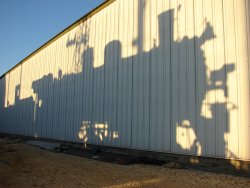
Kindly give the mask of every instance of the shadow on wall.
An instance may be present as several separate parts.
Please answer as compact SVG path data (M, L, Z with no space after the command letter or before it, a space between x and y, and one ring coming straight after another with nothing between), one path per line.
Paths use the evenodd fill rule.
M186 37L177 41L173 41L173 9L158 16L160 44L147 52L142 51L139 42L138 54L122 59L122 43L117 40L112 41L107 44L104 51L104 66L93 68L94 54L94 49L88 46L88 34L81 37L77 36L72 40L68 40L67 47L76 46L75 55L72 61L77 62L76 69L82 71L78 73L65 75L59 67L57 79L51 73L44 76L40 79L33 82L32 88L37 97L35 101L31 97L20 101L18 94L21 86L16 86L16 96L15 105L5 108L5 114L14 113L16 107L23 110L23 118L29 127L25 134L64 140L82 141L86 143L99 144L121 147L127 147L160 151L203 155L211 153L217 156L226 157L224 156L235 157L229 150L224 135L230 132L227 125L229 120L230 110L238 107L228 101L227 76L236 69L234 63L228 64L217 70L209 72L203 50L201 46L208 41L216 37L210 23L206 23L204 31L201 36L190 38ZM181 45L194 47L194 63L180 58L180 54L172 55ZM208 93L221 91L221 101L207 102L206 98ZM209 143L205 135L200 132L205 130L216 130L216 138ZM162 61L157 58L152 60L152 54L163 54L169 44L169 56ZM184 86L177 82L179 78L187 81L192 77L194 83L191 89L188 84ZM160 143L157 140L157 128L162 133ZM165 142L170 144L159 149L158 145ZM207 144L212 144L211 151L205 151ZM85 48L83 55L79 54L82 44ZM138 41L142 34L142 26L140 24ZM193 101L192 106L184 105L187 101ZM162 108L153 105L163 103ZM164 41L170 41L168 45ZM181 71L181 65L185 70Z

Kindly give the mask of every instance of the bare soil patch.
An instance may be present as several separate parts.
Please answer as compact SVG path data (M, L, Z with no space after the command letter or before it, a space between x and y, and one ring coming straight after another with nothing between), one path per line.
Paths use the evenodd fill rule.
M211 187L250 187L250 178L222 174L212 173L202 171L186 169L177 169L167 168L163 166L156 165L142 164L122 165L99 161L73 155L51 152L29 145L23 143L19 140L11 140L7 138L0 138L0 188L3 187L26 187L24 188L33 187L84 187L108 187L112 188L117 187L175 187L179 188L183 187L187 188L196 187L202 187L206 188Z

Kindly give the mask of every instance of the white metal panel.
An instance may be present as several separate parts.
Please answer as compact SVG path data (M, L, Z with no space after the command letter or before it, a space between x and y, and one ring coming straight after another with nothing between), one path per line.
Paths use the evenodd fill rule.
M206 73L207 78L206 83L205 106L207 107L206 110L206 120L205 125L206 143L205 148L206 146L206 155L209 156L214 156L215 154L216 143L215 134L215 122L216 116L215 118L213 103L217 102L215 98L216 90L211 90L211 88L209 88L209 82L211 82L216 79L215 74L212 73L216 70L215 67L214 46L214 44L215 40L213 36L211 38L211 35L213 35L212 31L210 32L205 32L204 39L205 40L204 49L205 54ZM210 25L214 26L213 13L213 6L212 1L203 1L204 13L203 12L204 17L208 20L206 24L205 22L204 28L205 26L204 31L206 31L206 30L208 26L207 24L212 24Z
M48 57L47 61L49 65L48 64L50 74L48 76L48 82L47 80L48 86L48 104L47 121L48 119L47 126L47 134L48 138L53 138L53 108L54 101L53 103L54 90L53 80L54 82L54 76L53 72L55 64L54 60L53 55L55 52L54 48L55 44L56 43L52 43L49 48L47 54L48 52Z
M4 116L4 112L5 108L4 104L5 102L5 92L6 88L5 83L5 78L4 76L1 80L0 78L0 130L1 132L5 132Z
M178 43L174 42L179 39L178 24L178 16L177 11L173 11L172 20L173 25L172 26L173 37L171 41L171 74L171 89L170 87L172 99L171 100L171 121L171 131L172 129L171 136L171 151L174 152L178 152L179 148L177 141L178 137L178 132L177 130L179 114L178 115L179 109L179 102L178 98L179 88L178 84L179 82L179 74L178 70L179 58L179 50ZM174 1L170 1L170 4L171 10L177 10L178 8L178 3Z
M145 0L144 13L145 21L144 19L143 32L143 51L144 49L142 64L142 69L139 71L142 71L143 75L143 80L140 84L144 85L143 86L143 96L142 94L143 100L143 112L142 110L143 116L143 129L142 133L143 141L142 146L143 144L143 149L151 149L149 148L150 140L150 75L150 55L151 43L152 41L150 39L151 35L150 16L151 16L150 9L150 5L151 1L149 0Z
M133 37L132 32L133 34L133 23L130 18L130 15L133 15L133 12L132 1L130 1L124 6L125 8L125 18L124 22L127 27L125 31L126 35L125 34L126 43L125 41L126 54L125 56L126 60L122 63L126 63L125 67L126 89L126 114L125 118L126 126L125 136L126 138L125 147L131 147L132 143L132 137L131 133L132 129L132 59L131 57L133 53L132 52L132 45Z
M138 123L139 118L138 109L139 108L138 104L139 100L138 89L139 76L138 72L139 56L139 39L138 35L139 31L139 23L141 23L139 15L139 1L134 1L133 6L133 24L131 24L133 28L133 32L131 34L133 38L133 43L136 43L137 41L137 45L134 44L133 49L132 47L133 52L132 61L133 70L132 71L133 79L132 81L133 85L132 92L133 90L132 105L132 147L135 148L139 148L139 139L138 135L140 131L140 127ZM135 18L139 17L138 18L138 19Z
M196 151L195 144L197 128L196 129L197 124L196 119L196 79L196 74L195 47L195 20L194 5L194 1L193 1L186 3L186 38L187 62L187 94L186 98L187 100L187 106L186 111L189 122L187 122L186 129L186 150L190 150L186 153L195 154L196 154Z
M34 66L37 67L33 72L35 74L33 79L32 86L33 91L34 95L34 131L33 136L37 137L41 137L42 118L41 115L42 115L41 110L42 108L40 107L42 100L40 97L42 97L42 90L43 92L42 82L40 81L41 73L41 69L43 65L42 62L42 52L40 52L39 55L35 56L33 62L34 60ZM34 85L33 87L35 80L39 80L38 83L34 89ZM34 91L36 90L40 92L38 92Z
M173 37L172 33L173 25L173 17L172 12L174 11L170 9L170 1L166 1L162 0L162 10L160 9L161 5L159 1L158 7L159 15L158 13L159 41L159 48L157 56L159 59L158 75L159 85L158 89L159 93L157 98L159 106L158 111L159 118L163 118L162 126L159 130L157 134L162 134L162 151L170 151L171 147L171 139L172 135L171 124L171 92L172 72L171 68L173 63L171 57L172 57L171 50L171 46L173 42ZM161 69L163 69L163 80L161 77ZM161 108L163 104L163 109Z
M65 95L65 91L64 89L65 85L64 72L66 68L65 69L64 62L66 57L65 56L65 48L67 48L67 43L66 38L64 35L61 39L56 41L57 45L57 60L56 60L58 64L57 67L57 73L56 78L54 81L56 84L57 85L53 88L58 92L57 97L58 95L57 101L58 105L57 106L58 109L55 115L56 119L56 127L55 131L57 132L56 138L60 140L64 140L64 116Z
M246 101L245 105L247 110L242 113L247 116L244 117L246 118L245 121L246 121L245 128L240 127L240 133L239 133L241 138L239 142L241 143L239 144L240 150L240 158L250 158L250 151L248 145L248 144L250 140L250 133L249 118L247 118L249 113L249 102ZM248 73L246 73L248 76L249 77L245 80L249 80L250 72L250 68L249 70L250 64L250 52L249 54L250 48L250 2L247 0L245 0L245 11L246 27L246 31L247 31L245 35L247 40L246 39L247 45L247 68L244 70L248 69ZM248 94L246 98L249 100L250 94L249 96L250 92L248 92ZM248 85L248 91L249 89L249 84L250 83L246 82Z
M115 146L118 144L118 140L120 139L120 132L118 132L118 120L117 116L118 98L118 89L117 91L118 85L118 58L120 57L121 51L120 53L121 48L120 44L117 39L118 39L119 35L119 17L117 16L119 13L119 1L115 1L113 4L112 15L112 20L110 21L112 25L113 33L111 42L112 54L112 59L110 64L112 65L112 78L111 76L112 82L112 95L111 93L112 101L112 105L111 109L112 117L111 123L112 121L112 145Z
M39 82L40 82L39 97L38 105L39 109L39 114L38 114L40 119L39 130L39 136L47 138L47 119L48 105L47 101L48 95L48 87L47 82L49 74L48 71L47 67L48 65L47 58L48 60L47 54L48 54L46 49L44 49L41 53L40 65ZM35 86L35 81L33 84L33 89Z
M93 133L92 138L92 143L96 144L100 143L98 130L96 129L95 125L100 123L100 115L99 117L100 107L100 97L101 93L99 93L100 91L100 86L98 82L99 82L100 74L100 69L94 67L98 67L99 66L98 61L101 58L98 58L100 45L100 34L99 29L97 32L97 28L101 25L101 17L98 13L98 15L96 15L94 20L95 24L94 29L95 27L96 33L95 31L94 55L94 59L93 82L93 102L92 121L93 125L92 129Z
M196 33L195 45L196 52L195 50L196 60L196 81L197 85L196 90L197 96L196 94L197 114L197 132L198 142L196 148L197 146L197 154L200 155L205 155L205 142L206 138L205 129L205 117L204 119L205 111L203 115L202 113L203 101L204 100L206 85L206 78L205 59L204 55L203 48L204 39L202 35L204 31L204 22L203 9L204 9L203 5L203 1L195 1L195 23Z
M20 92L20 66L17 67L10 73L15 75L13 79L12 86L13 88L14 86L14 102L12 114L12 123L13 129L12 129L14 134L18 134L19 127L18 116L17 117L19 105L18 104L18 99L20 94L19 90Z
M96 38L97 33L96 28L97 23L96 17L91 17L90 20L90 26L89 33L91 33L91 35L89 35L89 46L86 51L87 64L87 68L88 67L86 71L88 70L89 74L87 77L89 82L88 81L89 84L88 89L89 87L88 97L89 101L88 104L88 108L89 112L88 115L90 123L87 124L87 126L90 126L90 137L89 139L90 143L95 143L95 135L94 124L95 118L94 120L95 101L95 95L96 93L94 92L95 86L95 78L94 65L95 55L94 57L95 52L92 46L96 43L94 42L97 41L97 36Z
M95 132L95 136L96 136L98 140L97 141L98 144L104 144L104 139L103 135L101 131L105 129L104 116L104 110L103 112L104 104L104 99L103 101L104 95L104 54L103 50L105 46L106 31L106 9L102 9L104 10L100 11L99 16L100 16L98 20L99 22L99 26L104 29L100 31L99 32L97 40L99 44L98 43L97 54L97 65L98 65L95 76L97 79L96 78L97 84L96 82L97 90L97 109L96 123L94 124Z
M137 10L133 10L135 11L135 17L138 16L136 33L135 34L135 44L137 44L138 52L138 53L133 56L133 65L134 63L133 70L134 68L133 75L134 78L133 83L134 88L133 86L135 100L134 102L135 106L134 117L134 123L133 128L135 125L136 129L135 140L136 145L135 148L141 149L145 146L143 146L144 140L144 124L143 119L144 115L143 110L143 99L144 101L143 92L143 71L139 71L144 69L143 68L143 37L144 27L143 29L145 17L144 16L144 7L146 2L143 0L139 0L137 6L136 5Z
M18 124L18 129L17 134L22 135L24 134L23 123L24 120L23 117L24 104L21 99L21 95L22 91L21 92L23 82L22 84L22 80L23 81L22 77L22 73L23 67L22 69L22 64L20 64L20 75L19 80L18 95L18 110L17 114Z
M75 63L74 60L74 56L75 46L74 45L68 47L68 55L67 53L68 60L67 79L67 99L66 116L65 114L66 120L66 130L65 128L66 134L66 140L72 140L76 141L76 137L74 134L74 129L73 120L74 110L75 90L75 86L73 74L74 67ZM76 33L74 32L76 29L72 30L71 30L69 34L69 39L74 41L73 45L74 43L75 44L74 38L76 37Z
M58 98L59 100L59 87L60 83L58 81L58 75L57 77L59 62L57 61L58 59L58 52L57 54L58 45L57 40L54 44L53 49L52 59L50 61L53 65L53 70L52 68L53 74L53 88L52 86L53 93L52 108L53 106L52 115L52 120L51 118L52 124L52 130L51 132L52 138L56 139L57 137L58 132L57 128L58 124L58 119L59 103ZM71 57L73 60L73 55ZM71 92L74 92L72 89ZM72 110L71 112L73 113ZM73 106L73 103L72 104Z
M42 119L42 130L41 135L46 138L50 138L50 133L49 135L48 130L50 126L49 113L50 113L49 104L49 96L50 98L49 91L49 87L51 75L50 73L50 69L49 52L50 48L45 48L43 51L44 56L43 59L42 74L40 79L43 85L42 97L42 102L41 107L43 112Z
M27 104L27 100L24 99L27 99L28 93L27 83L28 81L27 74L27 70L28 62L26 62L22 64L22 69L21 86L20 99L22 102L22 114L21 112L22 120L22 129L21 134L26 135L28 135L28 129L29 131L28 122L28 117L27 108L28 108Z
M103 110L104 116L104 124L102 132L102 135L104 140L103 144L107 145L111 145L111 136L112 126L111 121L112 113L111 115L112 103L112 92L111 88L112 84L112 70L111 57L113 52L111 50L111 45L109 45L109 41L111 41L112 31L111 26L112 22L111 21L112 5L107 8L106 15L106 21L105 19L106 26L105 43L106 45L104 51L104 99L104 106Z
M15 71L9 73L9 79L8 83L9 87L8 88L8 102L7 100L8 107L7 114L8 118L7 121L9 133L14 134L14 120L13 122L14 108L13 108L15 101L15 88L14 84L15 84L13 72Z
M9 87L10 75L8 72L5 76L6 89L5 94L5 108L6 108L4 112L4 119L5 129L6 133L10 133L10 126L9 122L10 116L9 111L9 107L8 103L9 104L8 100L9 96Z
M92 86L93 72L93 52L91 46L90 48L90 44L94 38L90 36L90 32L92 31L93 25L92 20L91 18L86 21L84 28L85 26L86 45L84 49L83 56L83 95L83 104L82 102L83 108L83 113L81 121L81 129L78 136L80 137L80 139L86 143L91 143L91 134L92 126L91 128L92 122L91 123L92 105L92 92L93 84Z
M156 134L159 124L157 120L157 68L158 64L157 60L156 53L157 50L155 49L158 44L157 35L158 37L157 30L158 32L157 25L157 18L156 5L157 1L151 1L149 2L150 12L150 17L149 19L151 27L149 29L151 33L150 38L151 44L150 48L152 49L149 54L150 68L150 75L147 75L150 77L148 85L150 86L150 96L149 100L150 100L149 106L150 104L149 110L150 108L149 125L149 141L150 139L149 145L149 149L151 150L157 148L156 144L158 136Z
M122 0L120 6L121 13L120 18L120 22L124 23L123 25L119 24L119 40L121 41L122 47L122 55L120 61L119 63L118 61L118 72L119 84L118 86L119 90L118 92L120 93L118 97L119 99L120 104L120 108L118 112L118 118L120 121L119 126L120 124L120 129L118 129L118 132L120 132L119 137L120 143L122 147L130 147L131 145L131 108L132 86L131 82L132 76L130 75L131 71L131 61L129 57L129 53L132 53L128 50L131 46L131 44L129 44L129 40L128 35L130 28L129 20L128 19L130 14L129 5L130 3L124 0Z
M123 81L123 72L122 53L124 51L123 49L121 45L120 50L122 50L117 52L122 52L117 54L117 65L118 63L117 72L118 75L117 91L117 130L119 133L118 146L123 146L122 140L124 140L124 135L123 128L125 125L123 121L124 120L123 117L124 116L123 111L124 105L123 107L124 96L125 96L123 88L124 88ZM122 23L123 23L124 11L123 6L124 0L123 0L119 1L118 9L119 11L119 18L118 16L119 22L118 26L119 30L118 39L121 43L122 45L123 38L123 34L125 29L123 24L119 24Z
M239 87L237 84L237 75L239 74L237 66L236 67L237 63L236 44L235 22L234 15L234 1L229 0L226 4L223 0L224 21L225 39L225 65L229 67L229 64L233 64L235 66L235 70L234 71L230 73L226 67L226 83L231 86L228 90L227 97L227 104L232 104L238 106L237 108L232 108L234 109L227 110L227 127L226 131L224 135L225 139L225 147L224 145L226 157L228 157L232 155L231 153L232 145L238 142L237 138L234 138L234 136L237 136L237 127L235 131L235 129L238 125L239 120L238 115L239 108L238 97L238 91Z
M20 66L18 66L11 72L10 73L9 87L8 90L9 90L8 95L8 106L9 104L8 111L9 115L8 117L10 118L8 122L10 127L10 133L15 134L17 134L19 125L17 116L18 108L19 105L18 104L19 100L18 100L20 93L19 94L20 80Z
M126 121L127 119L126 126L126 134L127 140L126 145L127 147L131 147L132 145L132 124L133 102L133 60L132 56L136 53L134 52L133 51L133 40L134 40L133 36L133 32L134 28L133 29L134 14L133 16L134 10L133 5L134 5L133 1L129 1L126 12L126 14L125 14L127 18L126 22L128 26L127 29L127 54L127 70L126 68L127 74L126 72L127 78L127 101L126 106L127 104L126 112L127 110Z
M105 132L108 126L107 121L105 116L104 107L105 101L104 103L105 93L105 63L104 59L105 55L105 47L107 35L107 12L108 8L100 11L100 17L99 22L100 20L101 24L100 26L103 28L99 34L99 38L98 40L99 44L97 54L99 59L98 60L98 70L97 74L98 82L97 86L98 88L98 117L98 121L96 125L95 123L95 128L98 133L98 139L99 143L103 145L107 145L106 141Z
M20 98L21 96L21 88L22 72L22 64L21 64L17 67L18 71L18 74L15 74L19 76L17 79L16 94L16 101L15 108L17 109L16 112L16 117L17 123L16 121L17 127L16 134L17 134L21 135L22 133L22 109L23 103L22 103Z
M225 44L224 34L223 13L223 1L213 1L214 19L213 25L214 27L214 31L216 35L216 37L214 41L214 46L215 70L222 70L222 71L219 71L215 72L215 79L219 79L224 83L226 82L226 78L225 71L223 71L223 65L224 67L225 59ZM216 106L214 110L216 111L215 116L215 122L216 126L215 135L215 140L216 146L215 144L216 151L215 155L218 156L223 156L225 152L224 149L224 134L226 127L226 119L225 121L226 114L225 110L220 106ZM220 103L225 103L223 90L227 89L226 88L225 85L224 87L215 91L216 95L215 100L215 102ZM217 13L220 12L220 14Z
M80 126L79 117L81 112L80 111L81 106L82 102L80 98L81 97L85 97L81 95L82 93L83 86L82 85L82 59L81 55L83 50L82 49L83 44L82 39L83 34L84 34L82 30L83 30L83 24L81 24L75 29L74 33L75 37L74 38L73 65L76 73L71 74L74 84L73 92L74 92L73 98L74 96L73 105L72 123L73 133L72 131L73 140L75 141L79 141L78 133L81 125Z
M186 17L187 8L186 7L186 1L182 0L178 1L178 3L180 7L181 6L179 11L178 12L177 16L178 18L177 22L178 26L178 34L180 38L173 42L177 43L178 47L178 57L179 55L178 64L178 80L179 78L178 87L179 87L178 92L179 90L178 97L179 104L178 106L179 110L178 115L179 113L178 121L177 134L178 136L177 141L180 145L179 150L180 153L187 153L187 131L185 127L187 123L186 121L190 119L187 116L187 98L186 100L187 94L187 62L187 44L188 40L185 39L187 26Z
M248 145L249 141L249 112L249 84L247 80L249 80L249 73L248 75L249 67L249 50L247 41L249 37L249 30L247 24L247 18L250 16L246 14L248 10L247 1L236 1L234 5L235 14L234 15L236 35L236 41L237 59L236 68L238 71L237 80L237 84L239 88L238 91L238 109L239 121L232 131L230 129L230 133L233 133L233 141L231 142L230 149L235 156L229 156L232 157L238 156L242 158L250 158L250 150ZM235 133L232 132L235 131ZM237 140L237 142L234 141Z

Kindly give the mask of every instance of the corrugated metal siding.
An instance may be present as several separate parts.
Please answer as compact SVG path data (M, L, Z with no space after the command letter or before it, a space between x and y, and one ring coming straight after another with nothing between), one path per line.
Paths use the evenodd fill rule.
M249 116L249 11L250 5L247 0L170 0L116 0L72 29L66 32L60 37L5 75L0 82L0 131L8 133L111 146L155 151L228 158L250 159L250 151L248 145L250 139Z
M248 31L247 36L247 46L248 64L248 79L245 80L249 80L248 87L248 103L249 105L247 105L247 100L245 104L246 106L246 111L244 111L244 113L246 120L245 119L246 123L248 121L248 133L244 133L250 135L250 120L246 118L249 118L249 113L250 109L250 52L249 54L250 48L250 2L248 1L246 1L246 6L245 4L246 10L246 15L245 13L246 19L246 30ZM244 142L241 138L240 143L240 148L243 145L246 147L248 147L246 143L249 143L250 141L250 136L246 136L246 138L247 142ZM250 156L250 151L249 149L246 151L241 151L240 155L243 156ZM243 130L240 131L243 133L245 132L242 132ZM244 144L242 144L243 142ZM245 70L246 72L246 69ZM247 85L247 82L246 83Z
M0 92L0 126L1 124L0 129L0 131L3 132L5 131L5 126L3 125L5 125L4 121L5 121L4 111L5 103L5 78L1 78L3 79L0 79L0 89L1 87Z

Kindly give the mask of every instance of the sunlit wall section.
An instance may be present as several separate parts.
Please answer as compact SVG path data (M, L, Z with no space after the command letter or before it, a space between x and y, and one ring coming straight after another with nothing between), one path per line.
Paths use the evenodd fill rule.
M246 32L247 38L247 55L248 73L248 78L245 79L248 80L249 80L250 70L249 68L250 64L250 56L249 58L250 52L249 54L250 48L250 2L248 1L246 1L245 3L245 7L246 13L245 11L246 24L246 28L247 34ZM250 128L249 123L248 121L248 126L247 129L248 129L244 135L243 139L245 143L246 153L244 154L248 157L246 158L250 158L250 151L247 143L249 143L250 141ZM250 120L246 118L250 117L248 116L250 108L249 106L248 106L244 114L246 115L245 118L249 121ZM241 134L245 132L240 131L240 135ZM242 148L241 153L244 153L243 149ZM246 85L247 83L249 88L249 84L247 81L246 83ZM249 99L249 94L248 94L247 98ZM243 158L245 158L243 154L242 157ZM246 104L247 105L250 103Z
M235 16L235 26L237 54L237 65L238 73L239 77L237 81L239 89L238 88L239 94L238 92L239 113L238 111L239 117L238 131L239 139L239 144L238 157L245 159L250 159L250 152L249 143L250 139L249 112L249 58L249 51L250 31L249 25L250 13L249 15L250 8L250 4L248 0L244 1L239 1L235 2L234 14ZM229 149L233 152L235 152L235 149L230 147Z
M237 37L236 30L236 25L237 20L243 18L237 18L235 14L236 2L231 0L230 1L224 2L223 6L225 39L225 62L224 66L226 67L226 81L228 85L227 93L225 95L229 109L225 109L227 112L227 128L224 134L225 146L224 145L225 151L225 156L231 156L233 155L238 156L238 146L239 142L238 135L240 120L239 114L242 112L241 105L239 99L240 86L238 80L243 73L239 69L239 64L243 64L243 62L239 62L239 57L237 53L238 47L236 44ZM227 71L231 63L232 67L233 65L231 73ZM244 33L240 33L241 36ZM244 125L242 124L244 128Z
M246 1L231 1L233 2L223 3L224 11L225 43L225 65L227 76L227 95L225 95L227 98L228 125L227 130L228 134L225 134L225 139L228 139L227 147L225 147L227 151L226 154L227 157L232 157L249 158L248 154L249 150L248 146L247 146L249 134L249 119L247 114L249 113L249 95L248 97L249 89L248 56L248 52L247 39L249 38L249 34L245 32L249 30L247 30L246 13Z

